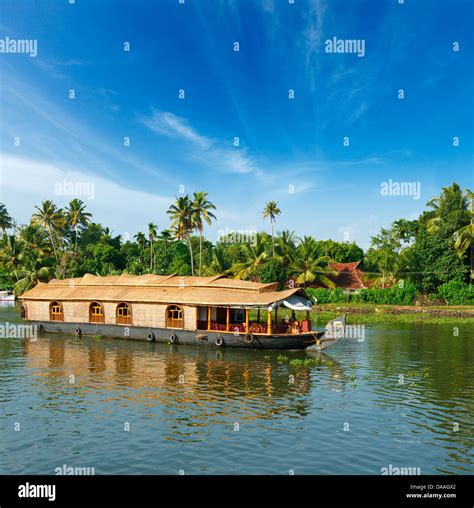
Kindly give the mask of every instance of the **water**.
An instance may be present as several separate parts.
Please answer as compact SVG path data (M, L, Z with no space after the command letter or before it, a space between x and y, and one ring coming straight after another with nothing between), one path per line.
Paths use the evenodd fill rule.
M220 350L104 339L83 338L67 335L49 335L36 340L0 339L0 474L54 474L57 466L94 467L96 474L177 474L181 469L186 474L380 474L382 467L419 467L422 474L473 474L474 355L472 325L459 324L459 336L453 336L453 325L394 324L366 326L364 342L346 338L327 353L316 357L320 364L313 367L293 367L288 360L308 358L309 353L230 350ZM0 321L19 322L18 309L0 307Z

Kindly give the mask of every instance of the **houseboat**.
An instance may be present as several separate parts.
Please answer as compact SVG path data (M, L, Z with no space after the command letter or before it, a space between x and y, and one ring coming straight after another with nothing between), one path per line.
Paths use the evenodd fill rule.
M0 302L15 302L15 296L12 291L0 291Z
M62 280L53 279L48 283L40 283L21 296L21 310L23 319L38 326L39 331L124 338L181 344L207 345L217 347L235 347L267 349L325 349L339 340L345 319L339 318L329 323L325 332L311 330L311 319L312 303L302 288L297 288L278 291L278 283L261 283L230 279L221 275L206 277L146 275L137 276L125 274L117 276L98 276L87 274L82 277ZM292 310L291 318L278 317L278 310L281 306ZM304 318L297 320L297 313Z

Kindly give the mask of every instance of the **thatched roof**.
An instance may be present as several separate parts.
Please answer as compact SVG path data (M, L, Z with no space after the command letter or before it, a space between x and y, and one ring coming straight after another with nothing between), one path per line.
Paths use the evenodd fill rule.
M265 284L239 280L229 279L221 275L205 277L145 275L139 276L129 275L109 276L103 277L87 274L80 278L65 279L63 280L53 279L48 283L40 283L22 295L21 299L25 301L33 300L64 301L94 301L162 303L166 304L170 303L196 305L229 306L251 307L266 306L302 291L298 288L281 291L277 291L278 283Z

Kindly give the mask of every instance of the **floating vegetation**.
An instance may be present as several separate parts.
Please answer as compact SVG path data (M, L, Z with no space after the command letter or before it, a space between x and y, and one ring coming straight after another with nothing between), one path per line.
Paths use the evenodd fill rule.
M94 339L98 341L102 339L102 335L101 335L97 333L93 336Z
M307 358L303 360L301 359L293 359L289 361L289 364L293 367L312 367L320 365L324 363L320 360L309 358Z
M415 370L409 371L404 374L406 378L407 377L426 377L430 375L429 369L430 368L426 367L420 370Z
M265 360L269 360L272 358L268 355L265 355L264 358Z
M288 361L288 357L285 355L278 355L277 357L277 361L280 362L286 362Z
M357 368L357 364L353 363L349 365L349 368Z

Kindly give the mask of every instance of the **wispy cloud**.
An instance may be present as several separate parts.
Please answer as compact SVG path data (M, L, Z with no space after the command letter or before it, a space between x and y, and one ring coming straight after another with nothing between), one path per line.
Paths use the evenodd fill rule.
M324 18L327 7L323 0L310 0L306 27L303 33L305 66L310 78L310 85L312 89L314 89L315 83L315 64L316 66L315 56L321 51L322 43Z
M142 118L142 123L158 134L162 134L170 137L179 138L189 141L204 149L208 148L214 143L208 138L199 134L196 130L194 130L184 118L177 116L170 112L166 112L153 108L151 116Z
M189 144L194 148L190 155L213 169L218 171L245 174L249 174L253 173L257 176L263 176L263 172L258 166L254 158L250 156L245 148L241 147L229 147L229 142L222 142L199 133L187 120L172 113L163 111L153 108L151 116L144 116L140 117L140 121L147 127L155 133L180 140Z

